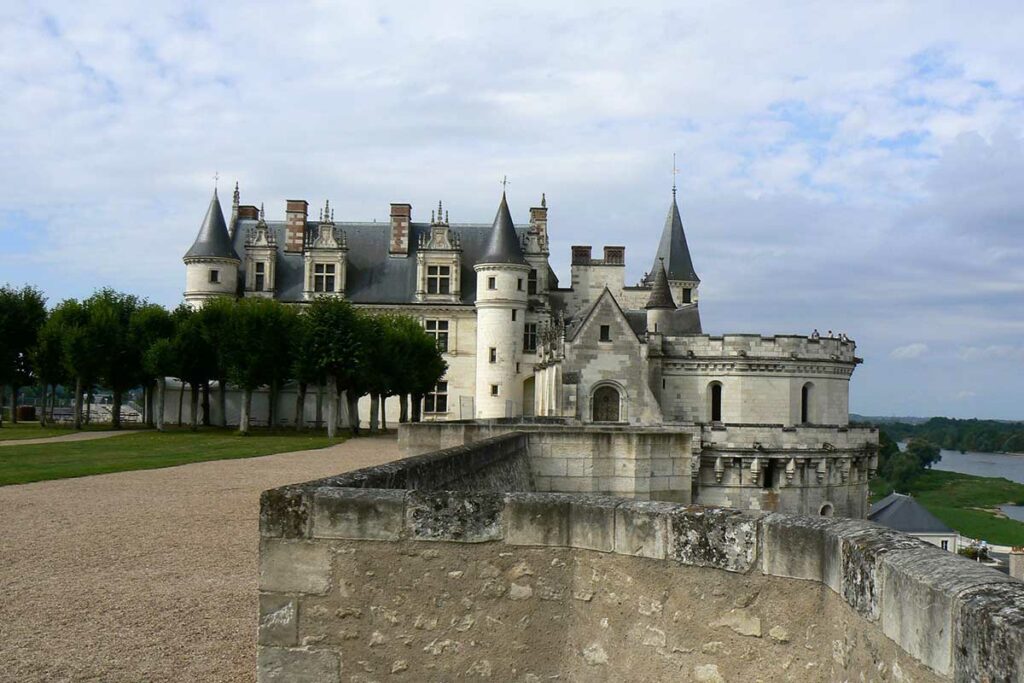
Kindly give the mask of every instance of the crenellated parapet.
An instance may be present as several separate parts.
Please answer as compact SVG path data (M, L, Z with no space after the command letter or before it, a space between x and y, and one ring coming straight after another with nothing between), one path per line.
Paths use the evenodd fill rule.
M856 346L854 341L843 338L818 338L802 335L784 335L764 336L757 334L726 334L721 336L703 335L691 335L665 338L664 342L665 354L682 359L730 359L740 362L761 359L783 361L830 361L856 365L862 361L855 356Z

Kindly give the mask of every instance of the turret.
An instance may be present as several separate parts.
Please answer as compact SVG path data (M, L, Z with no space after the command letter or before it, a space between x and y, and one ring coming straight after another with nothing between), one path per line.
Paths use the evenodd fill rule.
M664 335L670 332L670 322L676 307L669 284L663 260L659 259L655 269L651 294L645 307L647 315L647 331L651 333L657 332Z
M199 308L208 299L219 296L236 296L238 289L238 274L241 261L232 244L218 197L215 189L214 193L196 239L183 258L186 268L186 279L185 302L193 308Z
M523 386L519 376L527 299L527 280L531 267L525 257L503 192L485 253L473 267L477 275L476 292L477 327L477 359L475 412L477 418L495 418L522 414Z
M652 268L647 278L647 284L652 285L660 262L662 262L670 288L676 300L681 304L697 303L700 279L695 272L682 223L676 199L676 190L673 186L672 202L670 206Z

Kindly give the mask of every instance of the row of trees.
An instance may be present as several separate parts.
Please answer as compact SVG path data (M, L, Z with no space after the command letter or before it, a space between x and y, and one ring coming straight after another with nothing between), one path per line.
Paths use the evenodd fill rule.
M359 428L358 399L368 394L372 396L370 423L374 424L387 396L401 396L402 420L418 419L419 399L443 377L446 367L435 342L412 317L362 311L341 300L323 297L300 309L267 299L213 299L197 312L183 305L172 311L127 294L105 289L82 301L65 300L47 314L43 297L33 287L0 289L0 350L0 384L10 387L14 405L20 386L41 385L45 424L47 396L52 403L55 386L74 386L75 397L91 396L94 386L111 390L114 427L120 428L121 405L126 391L143 388L145 412L157 428L163 429L166 377L176 378L189 386L192 426L211 423L211 385L217 384L221 422L226 417L226 389L230 386L242 391L240 432L249 432L253 391L269 388L268 424L275 424L278 393L287 382L297 385L294 425L303 430L306 397L310 386L327 395L325 423L333 437L343 414L354 432ZM82 400L76 400L74 426L82 427Z
M914 437L923 437L943 448L951 450L986 452L1024 453L1024 423L992 420L960 419L936 417L919 424L902 423L898 422L884 425L892 437L898 440L904 440Z
M906 492L910 490L910 484L923 472L941 460L940 448L926 439L919 437L910 438L904 449L900 449L898 443L888 434L888 425L880 431L878 475L885 480L896 490Z

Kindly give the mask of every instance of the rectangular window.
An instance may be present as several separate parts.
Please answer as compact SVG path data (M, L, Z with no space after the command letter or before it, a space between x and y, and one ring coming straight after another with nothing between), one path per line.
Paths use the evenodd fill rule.
M514 323L517 319L517 311L516 309L512 309L511 314L511 319Z
M688 304L692 302L692 289L687 287L682 290L682 303Z
M487 286L488 290L496 290L496 277L491 276L487 278Z
M213 284L219 284L219 270L209 270L209 282Z
M941 549L944 550L948 550L948 542L947 540L943 540L939 543L941 543Z
M524 330L524 341L523 348L524 352L535 352L537 347L537 331L538 327L537 323L525 323Z
M451 266L427 266L427 294L449 294L451 291Z
M314 292L335 292L335 264L314 264Z
M498 396L499 394L499 385L495 384L491 384L491 395L494 396Z
M610 325L600 325L600 341L605 342L611 341L610 330Z
M448 413L447 400L447 382L443 381L437 383L431 392L427 393L424 398L424 412L429 413Z
M527 291L528 295L536 295L538 288L538 274L537 270L531 270L528 276Z
M496 363L497 359L496 348L491 346L489 349L489 363Z
M258 292L264 291L265 287L265 268L266 264L263 262L257 262L255 265L255 277L254 290Z
M438 349L443 353L448 351L449 320L425 320L425 329L427 333L434 337L437 343Z
M517 290L522 292L523 288L523 279L518 277L517 282Z

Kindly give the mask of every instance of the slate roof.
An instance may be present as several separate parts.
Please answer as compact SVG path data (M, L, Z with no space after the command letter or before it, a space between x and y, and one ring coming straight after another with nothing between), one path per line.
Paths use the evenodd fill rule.
M660 241L648 279L657 271L659 260L663 258L669 280L680 281L700 281L693 266L675 196L668 212Z
M868 519L876 523L907 533L936 533L954 534L955 532L926 509L911 496L894 492L871 506Z
M239 260L238 253L244 253L244 250L236 250L232 245L216 190L215 190L209 206L195 241L183 258L227 258Z
M645 307L647 309L675 309L676 307L670 290L663 260L659 260L656 265L654 281L652 287L651 294Z
M509 263L521 265L529 265L523 255L520 239L515 230L504 192L492 226L486 252L475 262L485 264L500 264Z
M347 255L346 298L354 303L377 304L413 304L416 291L417 252L421 234L429 238L430 223L412 223L410 227L409 253L407 257L389 257L390 223L386 222L336 222L335 226L345 231L348 249ZM472 305L476 298L476 274L473 268L486 251L494 225L478 224L451 224L450 229L460 237L462 252L460 280L461 303ZM285 221L267 221L268 229L276 236L277 246L275 297L286 302L302 301L304 297L304 262L302 253L285 252ZM256 225L257 220L238 220L233 240L235 250L243 254L247 232ZM529 229L529 225L513 226L514 234L523 238ZM317 233L319 221L307 221L307 233Z

